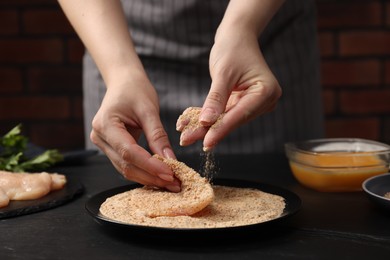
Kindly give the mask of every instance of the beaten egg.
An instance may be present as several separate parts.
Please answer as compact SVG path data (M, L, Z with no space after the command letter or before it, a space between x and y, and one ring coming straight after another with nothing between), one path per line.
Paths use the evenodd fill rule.
M354 191L361 190L361 184L369 177L388 172L387 164L381 160L377 156L372 155L361 157L357 153L342 155L336 153L334 154L327 154L323 156L318 156L314 158L306 158L310 163L318 165L318 167L311 166L295 162L290 161L290 166L295 178L305 186L321 191Z
M286 144L286 152L288 157L291 170L294 176L299 182L305 186L319 191L332 192L358 191L362 189L362 183L368 178L377 175L385 173L389 171L389 162L390 150L388 145L362 139L331 139L331 141L326 139L320 139L297 143L292 143ZM334 146L329 144L335 143Z

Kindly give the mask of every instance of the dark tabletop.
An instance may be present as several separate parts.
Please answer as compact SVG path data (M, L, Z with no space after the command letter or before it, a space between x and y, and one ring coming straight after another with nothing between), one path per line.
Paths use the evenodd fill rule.
M128 184L115 170L108 160L102 156L94 156L81 163L66 165L52 169L66 175L74 182L81 182L85 189L84 193L66 204L44 211L0 220L1 231L0 240L0 259L241 259L281 259L285 258L300 259L390 259L390 215L376 208L367 198L363 192L341 193L321 193L306 188L297 183L290 172L286 158L282 155L247 155L243 156L216 156L220 170L217 177L221 178L249 180L274 185L290 190L302 199L302 207L297 213L277 223L258 230L246 236L242 234L236 237L232 235L212 240L200 237L191 241L181 241L169 240L159 237L138 237L138 235L109 232L96 222L85 210L85 203L94 195L105 190ZM200 167L200 156L178 158L198 171Z

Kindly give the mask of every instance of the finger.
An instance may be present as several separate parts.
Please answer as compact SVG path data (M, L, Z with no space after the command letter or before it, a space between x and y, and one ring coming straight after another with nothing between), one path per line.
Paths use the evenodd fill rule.
M238 102L228 110L220 120L220 122L209 129L204 138L203 146L206 151L211 149L226 136L235 129L251 120L260 115L268 112L274 109L276 105L277 98L270 98L269 93L265 93L262 91L260 91L256 86L248 89L245 94L241 96ZM252 90L255 89L256 91Z
M113 163L115 167L126 179L130 180L135 181L142 184L151 186L164 187L167 185L171 185L172 181L167 180L163 179L158 176L155 176L138 167L133 164L127 162L120 158L117 153L110 148L106 153L107 155Z
M114 124L106 128L101 132L94 130L91 135L92 141L98 145L106 154L110 153L112 158L114 158L117 166L122 174L127 174L126 172L128 164L134 165L154 176L158 176L162 179L167 180L173 180L173 173L167 165L157 159L152 157L146 150L139 146L129 133L127 132L126 128L119 124ZM115 153L117 156L113 157Z
M201 113L199 119L200 123L204 126L210 126L215 123L218 118L225 110L226 105L230 94L233 87L233 85L230 81L222 79L219 77L212 81L211 87L209 92L203 105Z
M140 183L144 185L159 187L165 188L173 192L180 192L181 188L180 182L176 179L172 180L172 176L167 176L161 175L155 176L144 170L136 166L131 163L124 160L119 156L117 152L112 149L105 141L101 139L98 143L99 147L101 148L111 161L113 165L126 179ZM95 136L92 138L97 138L94 133L92 133L91 136Z
M218 124L219 125L214 127L214 126L209 128L203 139L203 151L206 152L211 150L226 136L234 129L233 122L229 120L229 113L226 113L223 118L219 119ZM224 118L227 117L227 119Z
M113 150L109 149L106 154L110 159L113 163L114 167L127 179L146 185L150 186L166 188L173 192L178 192L181 190L181 186L178 180L174 179L175 180L162 179L161 176L156 176L152 175L144 170L130 163L123 161Z
M199 140L203 139L205 136L208 130L208 128L201 126L198 127L193 129L191 128L189 128L185 130L181 133L180 140L180 145L183 146L187 146L194 143Z
M179 117L176 123L176 130L180 132L188 126L194 118L192 117L196 116L196 112L194 115L194 111L199 109L200 112L201 108L195 107L188 107L188 108L183 111L183 112ZM200 119L196 118L196 122L198 122L198 120ZM195 123L194 121L193 123Z
M183 131L184 128L190 123L190 119L181 115L178 119L176 125L176 130L180 132Z
M168 136L158 116L147 116L142 122L142 127L144 131L147 140L150 148L154 153L164 156L166 158L170 158L175 159L176 157L171 146L169 141Z

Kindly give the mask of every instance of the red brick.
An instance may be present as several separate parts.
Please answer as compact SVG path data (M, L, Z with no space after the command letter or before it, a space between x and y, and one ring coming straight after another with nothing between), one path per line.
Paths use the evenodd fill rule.
M323 61L321 65L322 79L322 84L326 86L354 86L375 85L381 83L381 65L379 61L373 60L347 61L334 60L332 61Z
M320 52L322 57L329 56L331 56L335 54L335 37L333 33L327 32L320 32L319 35L319 42Z
M26 39L18 38L20 39L8 40L0 40L0 62L7 63L25 63L38 62L57 63L62 61L63 57L63 45L60 39Z
M341 56L351 56L374 55L390 55L390 31L357 31L355 32L344 32L340 34L339 50Z
M328 90L324 90L322 93L323 103L324 107L324 111L325 115L329 115L335 112L336 110L336 96L334 92L335 91Z
M75 38L77 39L69 39L67 43L68 45L68 52L67 56L69 61L73 63L82 63L82 60L85 50L84 46L80 40L81 39Z
M13 120L20 119L18 120L41 119L52 119L56 120L65 119L69 118L70 114L70 107L69 100L64 97L51 97L47 96L43 97L16 97L8 98L0 97L0 120Z
M20 70L11 68L2 68L4 69L0 69L0 93L16 93L21 91L22 89L22 75Z
M22 14L23 27L25 32L31 34L46 34L53 33L70 34L74 34L75 32L62 11L58 9L29 9Z
M58 5L57 1L49 0L1 0L0 2L0 6L11 6L9 5L16 6L24 6L22 7L29 6L42 6L42 4L53 6L58 6Z
M385 82L386 84L390 84L390 60L388 61L386 61L385 66Z
M319 3L318 8L318 24L319 28L330 28L353 27L377 26L381 24L381 19L382 13L381 8L381 4L378 2L372 1L374 2L369 2L359 3L355 2L343 3L338 2L326 3Z
M33 93L56 94L82 94L82 81L81 68L52 67L36 67L28 70L27 77L30 91Z
M386 8L386 22L387 26L390 26L390 3L387 3Z
M340 94L340 108L343 114L348 114L361 115L374 114L383 114L390 113L390 89L384 89L382 90L370 90L348 91L342 91Z
M54 123L46 124L33 124L30 128L30 138L33 143L47 148L54 149L58 149L62 151L69 150L80 149L84 147L84 133L82 121L77 123L66 123L52 124Z
M387 117L384 121L383 133L383 137L380 139L384 142L388 144L390 144L390 117Z
M72 118L74 119L83 120L83 100L82 96L79 96L72 99Z
M353 118L345 119L347 118L334 119L330 119L326 120L325 126L326 132L326 136L329 138L350 137L353 138L361 138L373 140L378 140L380 137L380 123L378 118L369 117L367 118Z
M77 63L81 64L83 59L83 57L85 50L84 46L80 40L81 39L75 38L77 39L70 39L68 42L68 60L73 63Z
M0 35L8 35L17 34L19 31L18 14L16 10L9 9L11 10L0 10Z

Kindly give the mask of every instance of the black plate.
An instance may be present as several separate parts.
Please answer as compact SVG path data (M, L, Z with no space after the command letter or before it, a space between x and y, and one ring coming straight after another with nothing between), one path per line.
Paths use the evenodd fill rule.
M250 188L254 188L266 192L281 196L285 199L286 206L281 216L275 219L265 222L243 226L219 228L197 228L193 229L177 228L169 228L145 226L123 223L108 218L99 213L99 209L101 205L108 197L139 187L139 184L132 184L111 189L97 194L89 199L85 206L88 213L100 224L107 230L116 234L124 233L130 236L147 236L179 239L191 237L201 237L202 239L233 234L248 234L258 230L269 224L278 222L295 213L301 208L301 200L297 195L285 189L270 185L256 182L230 179L216 179L212 182L216 185L220 185L233 187Z
M385 198L384 195L385 194L390 191L390 173L386 173L388 174L383 174L372 177L363 182L362 186L364 191L365 191L369 198L375 205L389 213L390 213L390 199Z
M84 189L82 184L78 182L71 179L67 178L67 182L63 189L52 192L45 196L41 198L35 200L15 201L11 201L7 207L0 208L0 219L10 218L33 213L50 209L59 206L68 202L72 200L82 193Z

